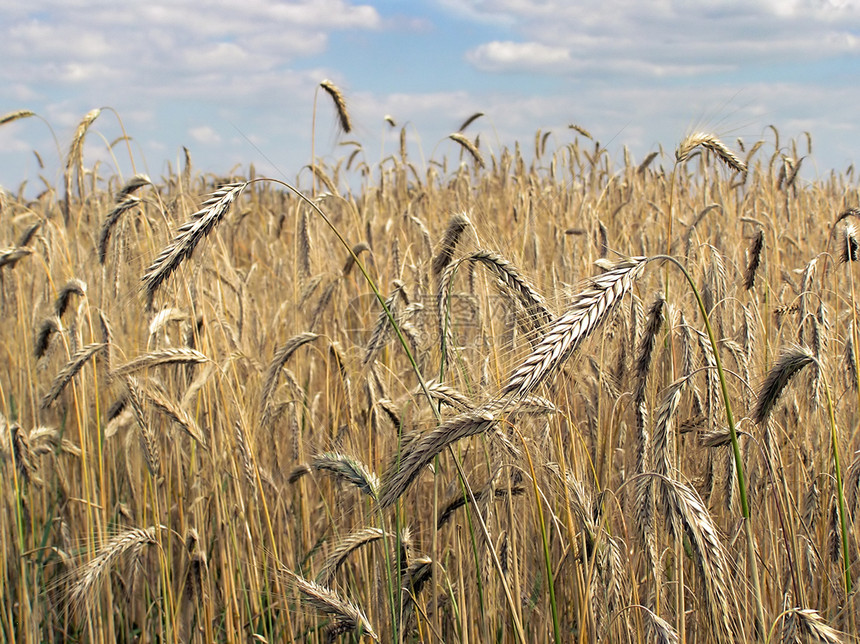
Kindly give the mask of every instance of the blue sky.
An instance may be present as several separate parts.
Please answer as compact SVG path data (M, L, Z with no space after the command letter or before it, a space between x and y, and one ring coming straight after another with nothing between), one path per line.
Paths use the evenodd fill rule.
M338 133L331 105L323 95L317 101L316 153L329 159L345 155L338 142L346 138L361 141L369 164L397 148L400 127L406 124L411 158L418 163L459 151L447 138L473 112L486 113L468 129L487 153L518 141L531 150L536 130L551 131L553 146L572 141L571 122L586 128L618 158L626 145L636 160L661 147L669 154L692 129L714 132L735 150L738 136L748 145L764 137L773 153L772 123L781 133L781 144L810 132L814 152L804 162L804 177L843 171L856 160L860 141L860 3L856 0L477 0L312 0L298 1L150 0L138 3L109 0L0 0L0 115L19 109L32 109L52 126L64 156L77 123L92 108L110 106L119 114L132 140L136 169L159 179L188 146L196 169L220 174L254 163L260 173L294 178L310 160L312 111L317 84L328 77L344 91L356 130L345 136ZM0 127L0 186L14 192L24 180L34 190L41 189L40 175L55 185L62 170L59 155L45 121L29 119ZM95 121L85 152L85 164L102 163L102 174L132 172L128 152L116 147L112 157L106 144L121 134L115 115L107 110ZM399 126L391 129L383 119L388 114ZM34 149L46 164L39 169Z

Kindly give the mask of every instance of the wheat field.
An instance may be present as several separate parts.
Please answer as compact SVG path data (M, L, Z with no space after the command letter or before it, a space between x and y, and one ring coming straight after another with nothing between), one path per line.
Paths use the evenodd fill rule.
M860 385L858 381L858 182L853 168L808 181L799 174L812 137L785 140L775 126L752 142L697 131L642 159L612 157L582 126L543 132L514 148L490 149L477 135L481 114L468 119L425 165L410 160L404 128L399 151L374 164L350 131L347 107L335 86L326 80L344 132L339 156L311 159L290 183L244 171L218 176L196 172L190 157L160 178L119 176L87 159L85 139L99 123L100 110L86 114L63 156L64 178L31 200L8 186L0 193L0 469L4 481L0 519L0 638L17 642L855 642L860 615L856 586L860 571ZM0 118L0 125L34 114L23 109Z

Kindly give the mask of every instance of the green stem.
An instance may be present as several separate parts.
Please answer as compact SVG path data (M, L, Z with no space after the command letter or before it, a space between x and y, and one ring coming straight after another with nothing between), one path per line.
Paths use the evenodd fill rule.
M829 386L822 373L822 378L827 400L828 415L831 432L831 438L837 490L838 507L840 522L843 562L843 567L846 598L851 594L852 582L850 570L848 546L848 533L845 504L843 489L843 482L839 457L837 429L833 403Z
M549 593L550 604L553 622L554 637L556 644L561 644L564 640L562 639L554 588L554 580L550 548L542 506L542 498L538 488L536 475L528 447L524 438L519 432L517 432L523 444L524 452L528 461L537 504L537 508L540 530L541 532Z
M691 276L682 263L672 256L665 255L650 257L651 260L661 259L676 265L687 280L693 292L703 319L712 348L722 394L736 468L736 473L746 538L749 563L756 604L756 632L759 639L765 635L764 610L756 556L756 544L751 525L751 515L742 460L735 421L730 402L729 394L717 344L708 315L700 294Z

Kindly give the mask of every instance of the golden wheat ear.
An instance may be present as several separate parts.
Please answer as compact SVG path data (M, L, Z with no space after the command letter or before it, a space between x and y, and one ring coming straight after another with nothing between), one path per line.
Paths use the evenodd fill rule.
M633 257L617 263L613 268L592 279L589 285L577 295L565 313L553 321L547 329L542 339L533 351L513 373L503 389L503 395L525 396L552 374L556 372L582 342L589 335L605 320L629 291L644 268L647 257Z
M320 87L331 97L336 109L340 127L345 133L349 133L352 129L351 119L346 106L346 102L343 94L339 88L330 80L326 79L320 83Z
M712 134L704 132L697 132L690 135L683 140L676 151L676 162L681 163L687 160L696 148L701 147L712 152L729 167L738 172L743 173L747 173L747 165L739 158L718 138Z
M338 635L350 632L366 635L375 641L379 641L379 637L375 632L363 611L351 602L341 597L334 591L313 581L307 580L281 565L278 571L301 595L303 603L316 610L330 616L333 621L326 634L329 642Z
M247 186L249 182L228 183L213 193L204 203L202 208L191 216L190 220L180 227L177 234L168 246L166 246L146 270L142 278L147 300L147 308L151 307L156 290L192 253L198 244L221 222L233 203Z
M481 168L485 167L484 159L479 150L475 142L472 141L465 136L458 132L448 135L450 139L456 142L466 150L472 157L476 165Z

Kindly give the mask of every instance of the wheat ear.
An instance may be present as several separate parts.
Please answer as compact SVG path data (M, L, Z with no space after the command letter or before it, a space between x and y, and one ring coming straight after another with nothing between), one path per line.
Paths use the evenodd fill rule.
M704 588L703 597L708 613L710 625L717 641L731 641L733 630L727 609L730 605L728 579L729 567L725 551L719 539L713 519L696 492L681 482L660 476L656 479L662 484L662 492L667 504L668 522L673 532L678 538L685 534L692 549L701 582Z
M471 226L471 222L465 213L457 213L450 218L436 255L433 259L431 267L433 274L438 276L450 263L457 245L466 229Z
M178 404L168 398L166 393L154 387L142 386L142 394L147 398L154 408L178 426L205 450L209 450L206 440L194 419Z
M764 425L769 417L781 394L791 379L802 369L816 360L813 355L806 347L794 346L784 350L767 375L759 390L757 402L752 417L756 423Z
M25 109L20 109L8 113L0 117L0 126L22 119L31 117L37 115L33 111Z
M106 217L99 234L98 251L99 262L103 264L105 263L108 244L113 229L119 220L122 214L132 209L141 203L141 199L133 195L128 195L116 204Z
M742 173L747 173L747 165L725 146L719 138L712 134L701 132L697 132L690 135L686 138L681 143L676 151L676 162L681 163L687 160L695 148L701 147L715 153L726 165L735 170Z
M264 419L268 419L269 409L271 403L271 399L277 385L281 371L286 363L294 352L304 345L316 339L320 335L309 332L303 332L292 337L283 345L277 349L267 370L261 393L261 414Z
M0 269L7 265L11 270L19 260L31 254L33 251L28 248L17 246L16 247L4 248L0 248Z
M780 642L784 644L792 644L806 642L817 644L840 644L844 641L840 633L828 625L817 611L813 609L794 608L788 611L784 618L782 631L780 637Z
M96 556L91 560L82 566L78 572L78 580L70 589L68 599L70 605L80 608L89 607L94 594L106 574L117 560L129 553L136 558L144 546L156 543L156 532L161 526L152 526L145 529L133 528L120 533L105 543Z
M503 389L503 395L523 396L531 391L557 370L572 354L585 338L597 328L615 308L626 293L630 291L636 279L644 268L647 257L633 257L616 263L610 270L592 279L589 285L577 295L567 311L552 322L541 340L531 353L513 373Z
M190 256L200 241L209 234L223 218L232 204L247 186L248 182L225 184L214 192L204 203L202 208L191 216L190 220L181 226L173 240L161 252L146 270L142 278L147 300L147 306L151 306L152 300L156 291L163 281L179 267L183 260Z
M101 108L96 108L87 113L79 123L73 137L66 163L64 175L65 191L64 216L67 224L70 218L71 206L72 178L73 170L77 165L77 172L79 196L83 195L83 152L84 140L89 127L101 113Z
M463 131L479 118L484 116L484 112L475 112L466 119L460 126L457 131L461 132Z
M278 572L286 577L300 593L304 602L309 606L325 614L332 616L334 623L329 629L327 636L330 642L337 635L347 632L351 632L361 629L362 633L375 641L379 641L379 638L371 626L363 612L354 604L342 598L332 590L317 583L303 578L285 567L281 566Z
M80 370L89 359L106 346L105 343L95 343L85 346L76 352L56 376L49 390L42 399L40 403L41 408L45 409L57 399L65 387Z
M374 527L368 527L354 531L340 542L326 559L316 577L316 582L323 585L328 585L340 566L352 552L363 546L382 539L384 534L381 529Z
M126 363L115 368L111 373L112 377L124 376L147 368L169 364L200 364L208 361L208 357L196 350L188 348L168 348L151 352L140 356Z
M313 471L318 471L326 472L343 481L352 485L375 500L379 491L380 485L378 477L362 462L354 458L341 453L333 452L327 452L318 455L308 464L303 464L295 468L289 476L289 483L295 483L303 476Z
M342 91L330 80L326 79L320 83L320 87L331 97L334 102L340 126L345 133L349 133L352 128L350 116L347 110L346 104Z
M127 398L138 424L140 432L139 437L140 444L148 470L153 477L158 476L161 461L160 449L156 435L151 426L144 407L145 399L142 387L137 379L132 376L125 376L125 382L128 394Z
M762 229L760 229L754 239L749 251L748 262L744 278L744 289L749 290L755 286L756 275L761 261L761 256L764 245L764 234Z
M472 157L475 163L481 168L485 168L485 162L476 144L464 135L458 132L449 135L449 138L462 146L466 150L467 150Z
M73 294L83 298L87 291L87 285L81 279L73 278L66 283L60 290L55 302L55 314L57 318L61 318L66 310Z

